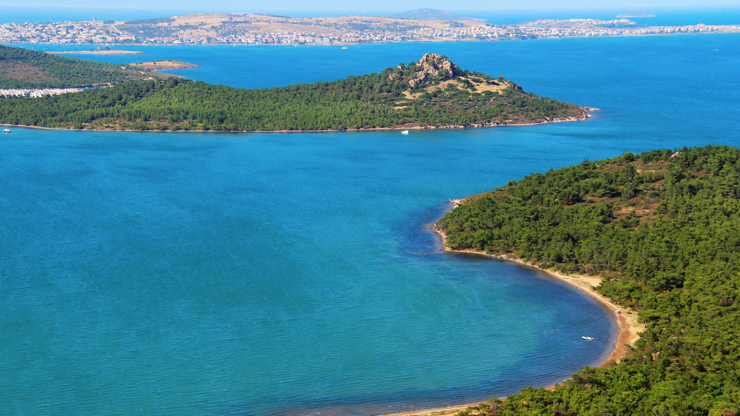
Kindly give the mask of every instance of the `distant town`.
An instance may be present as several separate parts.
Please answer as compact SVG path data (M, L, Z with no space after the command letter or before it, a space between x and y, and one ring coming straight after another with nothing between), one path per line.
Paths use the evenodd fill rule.
M50 96L60 95L62 94L79 92L83 90L82 88L42 88L40 89L0 89L0 97L5 98L18 98L23 97L36 98Z
M740 32L740 26L713 26L700 24L684 26L640 26L626 18L610 20L579 19L561 20L542 20L514 25L494 25L476 20L436 20L354 16L296 19L287 17L251 14L200 14L136 21L97 21L38 23L7 23L0 25L0 43L45 44L166 45L346 45L371 43L434 41L479 41L582 37L664 35L734 32Z

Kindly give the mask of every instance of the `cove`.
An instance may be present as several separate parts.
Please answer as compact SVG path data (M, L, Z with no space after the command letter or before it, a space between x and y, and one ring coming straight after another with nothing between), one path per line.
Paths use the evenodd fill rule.
M541 273L508 263L444 254L426 227L448 207L443 198L451 190L439 181L449 169L439 159L471 163L466 132L448 132L399 140L400 134L367 133L279 135L203 135L67 132L14 129L12 140L3 141L5 183L12 184L3 194L3 344L14 347L4 352L5 389L21 413L40 410L48 403L34 398L39 390L61 411L106 412L108 398L116 397L116 411L130 413L142 408L154 413L294 414L295 409L330 408L350 406L361 415L418 403L444 404L512 393L529 384L547 385L563 379L583 365L603 361L616 329L600 305L584 294ZM582 342L581 333L597 337L597 343Z

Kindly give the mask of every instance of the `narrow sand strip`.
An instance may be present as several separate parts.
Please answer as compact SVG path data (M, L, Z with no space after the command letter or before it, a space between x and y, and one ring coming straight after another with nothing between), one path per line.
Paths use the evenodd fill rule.
M512 261L541 271L577 287L587 293L593 298L599 301L616 314L620 332L614 350L600 366L604 366L607 363L612 360L619 362L627 353L628 349L625 344L633 345L639 338L639 334L645 329L644 326L638 323L638 316L637 312L617 305L611 302L611 300L595 291L596 286L600 285L602 278L598 276L576 275L566 275L550 270L541 268L533 264L524 261L514 256L506 256L496 255L474 250L456 250L445 248L446 235L435 227L432 229L442 237L442 244L444 251L455 253L463 253L479 255L495 258L501 260ZM460 200L451 200L452 203L459 204ZM621 311L617 315L616 311Z
M457 413L466 409L470 406L474 406L484 402L476 403L462 405L443 408L423 410L389 414L380 416L436 416L449 415Z

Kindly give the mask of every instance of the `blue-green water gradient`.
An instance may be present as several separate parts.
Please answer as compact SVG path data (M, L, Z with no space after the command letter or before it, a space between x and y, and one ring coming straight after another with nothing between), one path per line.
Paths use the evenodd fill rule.
M242 87L262 87L340 78L418 59L424 51L447 54L461 67L509 77L533 93L604 109L594 119L583 122L526 127L435 131L296 134L217 134L81 132L19 129L0 137L0 393L3 414L102 414L201 415L372 414L481 400L559 381L584 365L600 363L616 340L613 317L587 295L542 273L509 262L439 252L439 242L427 227L450 207L446 200L486 191L527 174L631 151L722 143L738 145L739 35L620 38L488 43L396 44L342 48L244 47L145 47L150 57L187 60L205 67L181 72L190 78ZM595 342L582 342L581 335L596 336Z

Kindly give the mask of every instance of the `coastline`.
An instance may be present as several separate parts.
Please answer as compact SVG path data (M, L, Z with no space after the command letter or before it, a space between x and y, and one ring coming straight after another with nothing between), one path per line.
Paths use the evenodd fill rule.
M615 314L619 330L617 341L612 352L598 367L602 367L613 360L617 362L627 355L628 349L625 344L633 345L639 339L639 335L645 328L637 322L638 315L636 311L624 308L613 303L608 299L593 289L601 283L602 278L597 276L575 275L566 275L549 269L545 269L516 257L491 254L475 250L457 250L444 247L445 234L434 227L434 232L441 236L443 243L443 250L447 252L479 255L494 258L500 260L510 261L545 272L551 276L570 284L585 292L605 306Z
M608 299L593 289L601 283L602 278L598 276L574 275L566 275L534 265L514 256L505 256L490 254L476 250L460 250L450 249L445 246L446 236L444 232L438 229L435 222L430 229L441 237L442 243L441 250L451 253L459 253L479 255L506 261L511 261L546 273L551 276L567 283L585 292L608 308L615 316L619 331L614 348L606 359L596 367L604 367L612 361L618 362L627 355L629 349L627 345L632 345L639 339L639 335L645 328L637 322L637 312L632 310L623 308L613 303ZM461 405L439 408L379 415L380 416L439 416L455 414L466 409L471 406L475 406L485 402L475 402ZM466 198L448 200L456 207L462 204ZM547 390L553 390L557 384L544 388ZM622 312L617 314L618 310Z
M513 124L503 124L495 123L467 125L458 125L426 126L428 127L415 126L352 128L341 130L334 129L318 130L230 130L226 131L222 130L179 130L175 131L167 130L147 130L125 129L92 129L86 128L77 130L70 128L48 127L8 124L0 122L0 126L47 130L70 131L111 132L139 132L162 133L322 133L349 132L407 130L445 130L471 128L506 127L517 127L541 125L560 123L585 121L593 117L590 113L594 111L601 111L597 108L587 107L582 107L584 111L584 115L580 117L573 117L561 119L556 119L540 122Z
M615 314L619 330L617 341L612 352L598 367L603 367L614 359L617 363L629 352L625 344L633 345L639 338L639 334L646 328L638 323L638 315L636 311L616 305L608 298L593 289L600 284L603 279L599 276L575 275L567 275L551 270L542 268L512 255L506 256L491 254L476 250L458 250L445 247L446 235L436 227L436 222L431 229L442 238L442 248L445 252L456 253L474 254L517 263L544 272L585 292L605 306ZM466 199L449 200L456 207Z
M146 62L137 62L128 64L129 66L141 71L151 72L167 70L190 69L202 68L200 66L186 62L174 60L166 59L164 60L157 60Z

